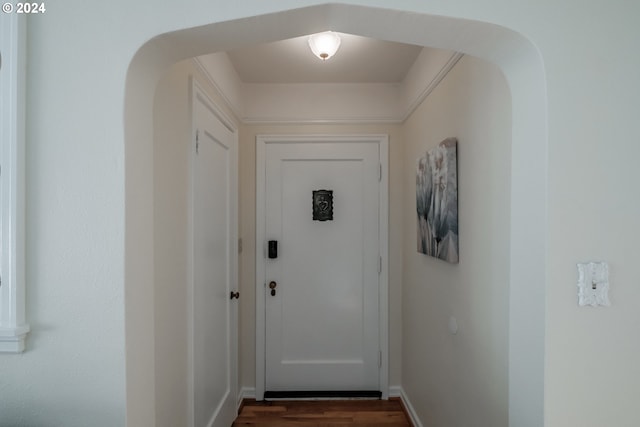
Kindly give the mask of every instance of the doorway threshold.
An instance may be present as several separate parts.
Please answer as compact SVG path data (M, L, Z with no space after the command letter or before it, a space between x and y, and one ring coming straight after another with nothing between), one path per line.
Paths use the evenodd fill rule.
M339 390L341 391L265 391L264 396L264 400L380 400L382 396L381 391L367 390L360 390L350 391Z

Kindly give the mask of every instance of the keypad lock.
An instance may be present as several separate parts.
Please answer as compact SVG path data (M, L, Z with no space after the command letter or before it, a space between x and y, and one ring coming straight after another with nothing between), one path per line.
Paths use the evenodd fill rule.
M271 281L269 284L269 285L271 296L275 296L276 294L276 290L277 284L275 281Z

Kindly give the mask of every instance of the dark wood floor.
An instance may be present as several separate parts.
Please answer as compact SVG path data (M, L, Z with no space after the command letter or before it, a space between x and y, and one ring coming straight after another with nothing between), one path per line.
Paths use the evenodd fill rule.
M243 404L240 413L233 426L274 427L326 427L347 426L388 427L392 426L403 427L412 427L400 400L396 398L386 401L382 400L312 401L285 401L257 402L253 400L246 400Z

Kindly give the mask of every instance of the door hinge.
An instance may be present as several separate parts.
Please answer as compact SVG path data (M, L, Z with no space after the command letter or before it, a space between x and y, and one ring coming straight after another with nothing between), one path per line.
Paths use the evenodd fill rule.
M199 152L199 130L196 130L196 154L200 153Z
M383 164L379 163L379 182L381 182L382 178L382 165Z
M382 351L379 351L378 358L378 364L379 368L382 368Z
M378 273L381 274L382 272L382 257L380 256L379 258Z

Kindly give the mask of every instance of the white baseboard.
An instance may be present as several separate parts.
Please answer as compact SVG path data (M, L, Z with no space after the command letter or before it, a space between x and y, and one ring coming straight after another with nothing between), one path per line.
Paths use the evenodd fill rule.
M398 387L393 387L394 395L395 397L395 389L398 388L399 396L406 409L412 423L414 427L423 427L423 425L420 421L414 408L402 387ZM390 394L391 396L391 389Z
M389 389L389 397L401 397L402 395L402 387L400 386L390 386Z
M239 392L237 399L237 409L239 410L242 403L244 399L255 399L255 388L253 387L242 387Z
M255 388L253 387L242 387L240 391L240 394L239 399L241 400L246 398L247 399L252 398L250 399L255 399Z

